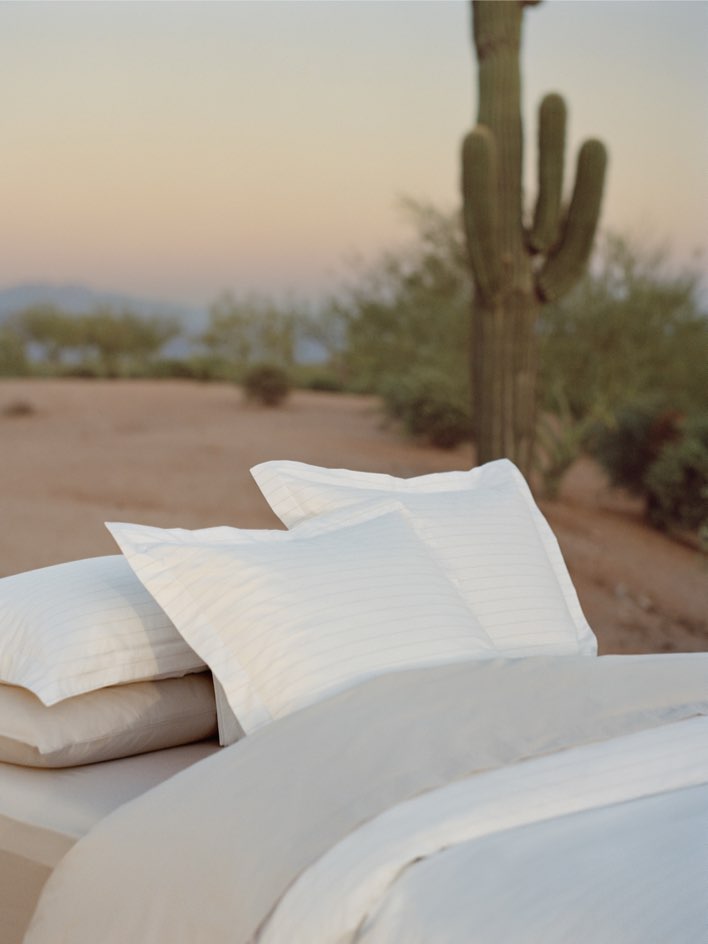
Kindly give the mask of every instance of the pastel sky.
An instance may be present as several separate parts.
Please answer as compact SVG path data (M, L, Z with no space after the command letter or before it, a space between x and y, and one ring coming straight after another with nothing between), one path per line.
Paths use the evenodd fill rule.
M468 4L459 0L256 0L245 2L6 2L0 4L0 286L35 280L84 283L99 288L204 305L225 289L317 296L346 272L351 255L373 256L410 234L398 202L406 195L449 209L458 206L459 144L476 113L476 81ZM608 144L611 165L602 224L654 243L667 243L682 261L708 242L708 4L702 0L547 0L525 12L523 63L528 193L533 196L535 108L545 91L560 90L569 105L569 180L580 140L598 135Z

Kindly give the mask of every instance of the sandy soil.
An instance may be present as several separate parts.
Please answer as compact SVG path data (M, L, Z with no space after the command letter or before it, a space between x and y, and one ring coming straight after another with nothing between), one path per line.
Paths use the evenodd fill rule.
M235 387L175 381L77 381L0 380L0 575L93 555L116 553L116 548L102 523L107 520L133 521L160 526L193 528L222 524L251 528L281 527L247 472L258 461L281 458L409 476L434 471L469 468L475 461L470 447L447 453L411 443L383 425L374 399L298 391L283 409L269 410L247 405ZM541 503L561 545L584 610L599 639L601 652L708 651L708 560L693 549L644 526L637 504L609 487L596 465L582 459L568 475L558 501ZM15 408L26 403L30 412Z

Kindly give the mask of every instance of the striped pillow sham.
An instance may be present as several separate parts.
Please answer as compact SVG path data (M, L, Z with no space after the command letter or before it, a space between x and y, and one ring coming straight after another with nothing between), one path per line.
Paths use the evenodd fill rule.
M534 655L597 654L597 640L585 618L557 542L519 470L509 460L498 460L467 471L454 471L403 479L383 474L323 468L292 461L269 461L256 466L250 471L271 507L287 527L366 500L396 499L406 508L419 536L431 550L490 637L498 652L507 658Z
M204 664L178 633L168 618L137 579L126 561L119 554L70 562L18 574L0 579L0 683L27 688L48 707L67 698L112 685L181 675L204 670Z
M278 718L376 675L407 668L495 656L493 646L455 588L415 532L404 509L390 501L317 518L291 531L255 531L221 528L192 532L115 523L107 525L138 577L177 626L182 635L211 668L242 728L248 734Z

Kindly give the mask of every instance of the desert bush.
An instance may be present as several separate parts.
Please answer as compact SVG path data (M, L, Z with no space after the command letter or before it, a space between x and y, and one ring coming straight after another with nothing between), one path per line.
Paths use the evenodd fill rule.
M214 358L193 356L186 358L163 358L156 361L147 368L144 375L156 379L178 379L193 380L203 382L221 380L235 380L234 373L231 367Z
M318 372L310 376L306 379L304 384L305 388L314 391L340 393L344 391L345 387L343 381L333 374L322 372Z
M547 399L559 386L564 392L574 417L586 416L600 400L617 411L626 404L658 397L686 415L708 412L708 385L705 378L708 359L708 318L701 297L700 274L690 270L677 270L664 252L644 249L615 234L606 234L600 243L592 269L575 291L557 304L544 308L540 328L540 353L544 409L552 406Z
M702 552L708 556L708 517L706 517L699 528L698 536L699 538L699 545ZM706 485L702 492L702 496L705 501L708 502L708 485Z
M238 379L234 366L231 362L218 356L197 354L187 359L194 379L204 382L215 382L226 381L233 382Z
M272 407L280 405L288 396L291 388L291 382L287 371L278 365L268 364L260 364L248 369L243 378L243 386L247 399L254 401L266 406Z
M628 404L616 411L614 418L609 424L597 424L588 435L588 449L609 475L611 484L625 488L636 495L646 497L646 477L649 469L667 442L680 438L680 415L675 411L669 410L656 398Z
M342 292L330 308L329 316L342 325L345 344L340 360L348 388L355 392L380 394L386 415L402 423L407 432L440 447L451 448L472 435L469 356L469 310L472 292L459 213L444 213L428 205L407 201L403 207L417 232L417 239L397 252L392 252L357 273L356 282Z
M148 373L155 358L166 343L179 335L181 330L178 320L169 318L140 316L130 311L117 312L105 306L100 306L88 314L77 316L75 320L81 333L81 342L84 349L90 352L99 365L103 375L108 377L131 376L144 376Z
M76 317L49 304L38 304L26 308L14 315L9 322L9 327L23 343L31 348L45 363L53 368L58 368L62 363L66 353L80 349L83 344L83 329Z
M673 528L693 530L708 526L708 416L689 419L682 424L680 438L666 443L655 460L648 469L645 478L648 515L651 523L660 528Z
M398 251L385 254L381 259L356 272L353 284L343 288L330 309L329 318L340 319L344 327L345 345L342 362L348 386L356 391L370 393L390 392L391 388L412 371L436 370L439 377L454 378L466 397L469 386L469 313L471 286L466 263L466 253L459 214L445 214L431 207L407 201L405 209L417 232L416 239Z
M570 468L583 452L593 431L604 429L609 417L604 403L598 403L593 411L581 417L574 416L567 397L562 389L557 388L547 395L547 404L549 408L541 413L537 421L534 467L540 478L541 491L544 497L551 499L557 499L563 479Z
M607 471L612 483L626 488L644 500L647 517L651 524L662 529L699 530L708 526L708 414L685 418L676 411L669 410L655 400L629 406L619 411L613 424L593 432L590 441L593 454Z
M145 376L164 345L180 334L181 327L178 321L172 318L142 316L129 311L117 311L107 306L99 306L86 314L71 314L49 305L36 305L19 312L10 320L9 327L38 365L40 373L44 375L95 376Z
M100 366L95 362L87 360L78 363L65 365L60 368L56 368L52 371L53 375L57 375L63 377L79 379L97 379L105 376Z
M10 418L19 418L31 416L37 413L37 409L33 403L27 400L19 399L10 402L2 407L1 412L3 416Z
M330 369L325 365L297 365L289 372L294 386L315 391L338 393L345 391L346 386L341 376L335 371Z
M8 327L0 329L0 377L9 377L26 376L30 371L25 351L25 346L19 335Z
M295 363L297 344L302 332L303 315L298 310L269 299L258 297L244 297L238 298L226 292L210 306L208 327L199 339L211 356L230 362L239 372L262 363L288 369Z
M431 368L414 371L399 377L392 378L380 388L385 409L388 415L401 423L409 435L422 438L438 448L450 449L471 438L471 413L468 402L459 386L441 372Z
M195 379L193 366L189 359L171 358L161 358L149 366L146 373L149 377L157 379Z

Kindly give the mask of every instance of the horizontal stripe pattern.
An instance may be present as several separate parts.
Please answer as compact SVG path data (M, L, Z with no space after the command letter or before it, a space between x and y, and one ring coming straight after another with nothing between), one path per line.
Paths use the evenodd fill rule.
M419 536L431 550L501 654L509 658L531 655L597 654L597 641L585 618L556 539L517 467L507 460L495 461L465 472L434 473L405 480L384 474L315 467L297 462L273 460L256 466L250 472L272 508L287 527L298 528L320 515L360 503L394 498L404 505Z
M70 697L110 685L181 675L204 669L204 664L187 644L120 554L65 563L4 578L0 582L0 682L30 689L47 707Z
M403 669L494 656L494 647L457 590L415 532L400 504L389 501L365 508L357 507L314 519L292 532L225 529L192 532L172 531L127 524L108 524L131 566L192 647L213 670L241 726L248 732L376 674Z

